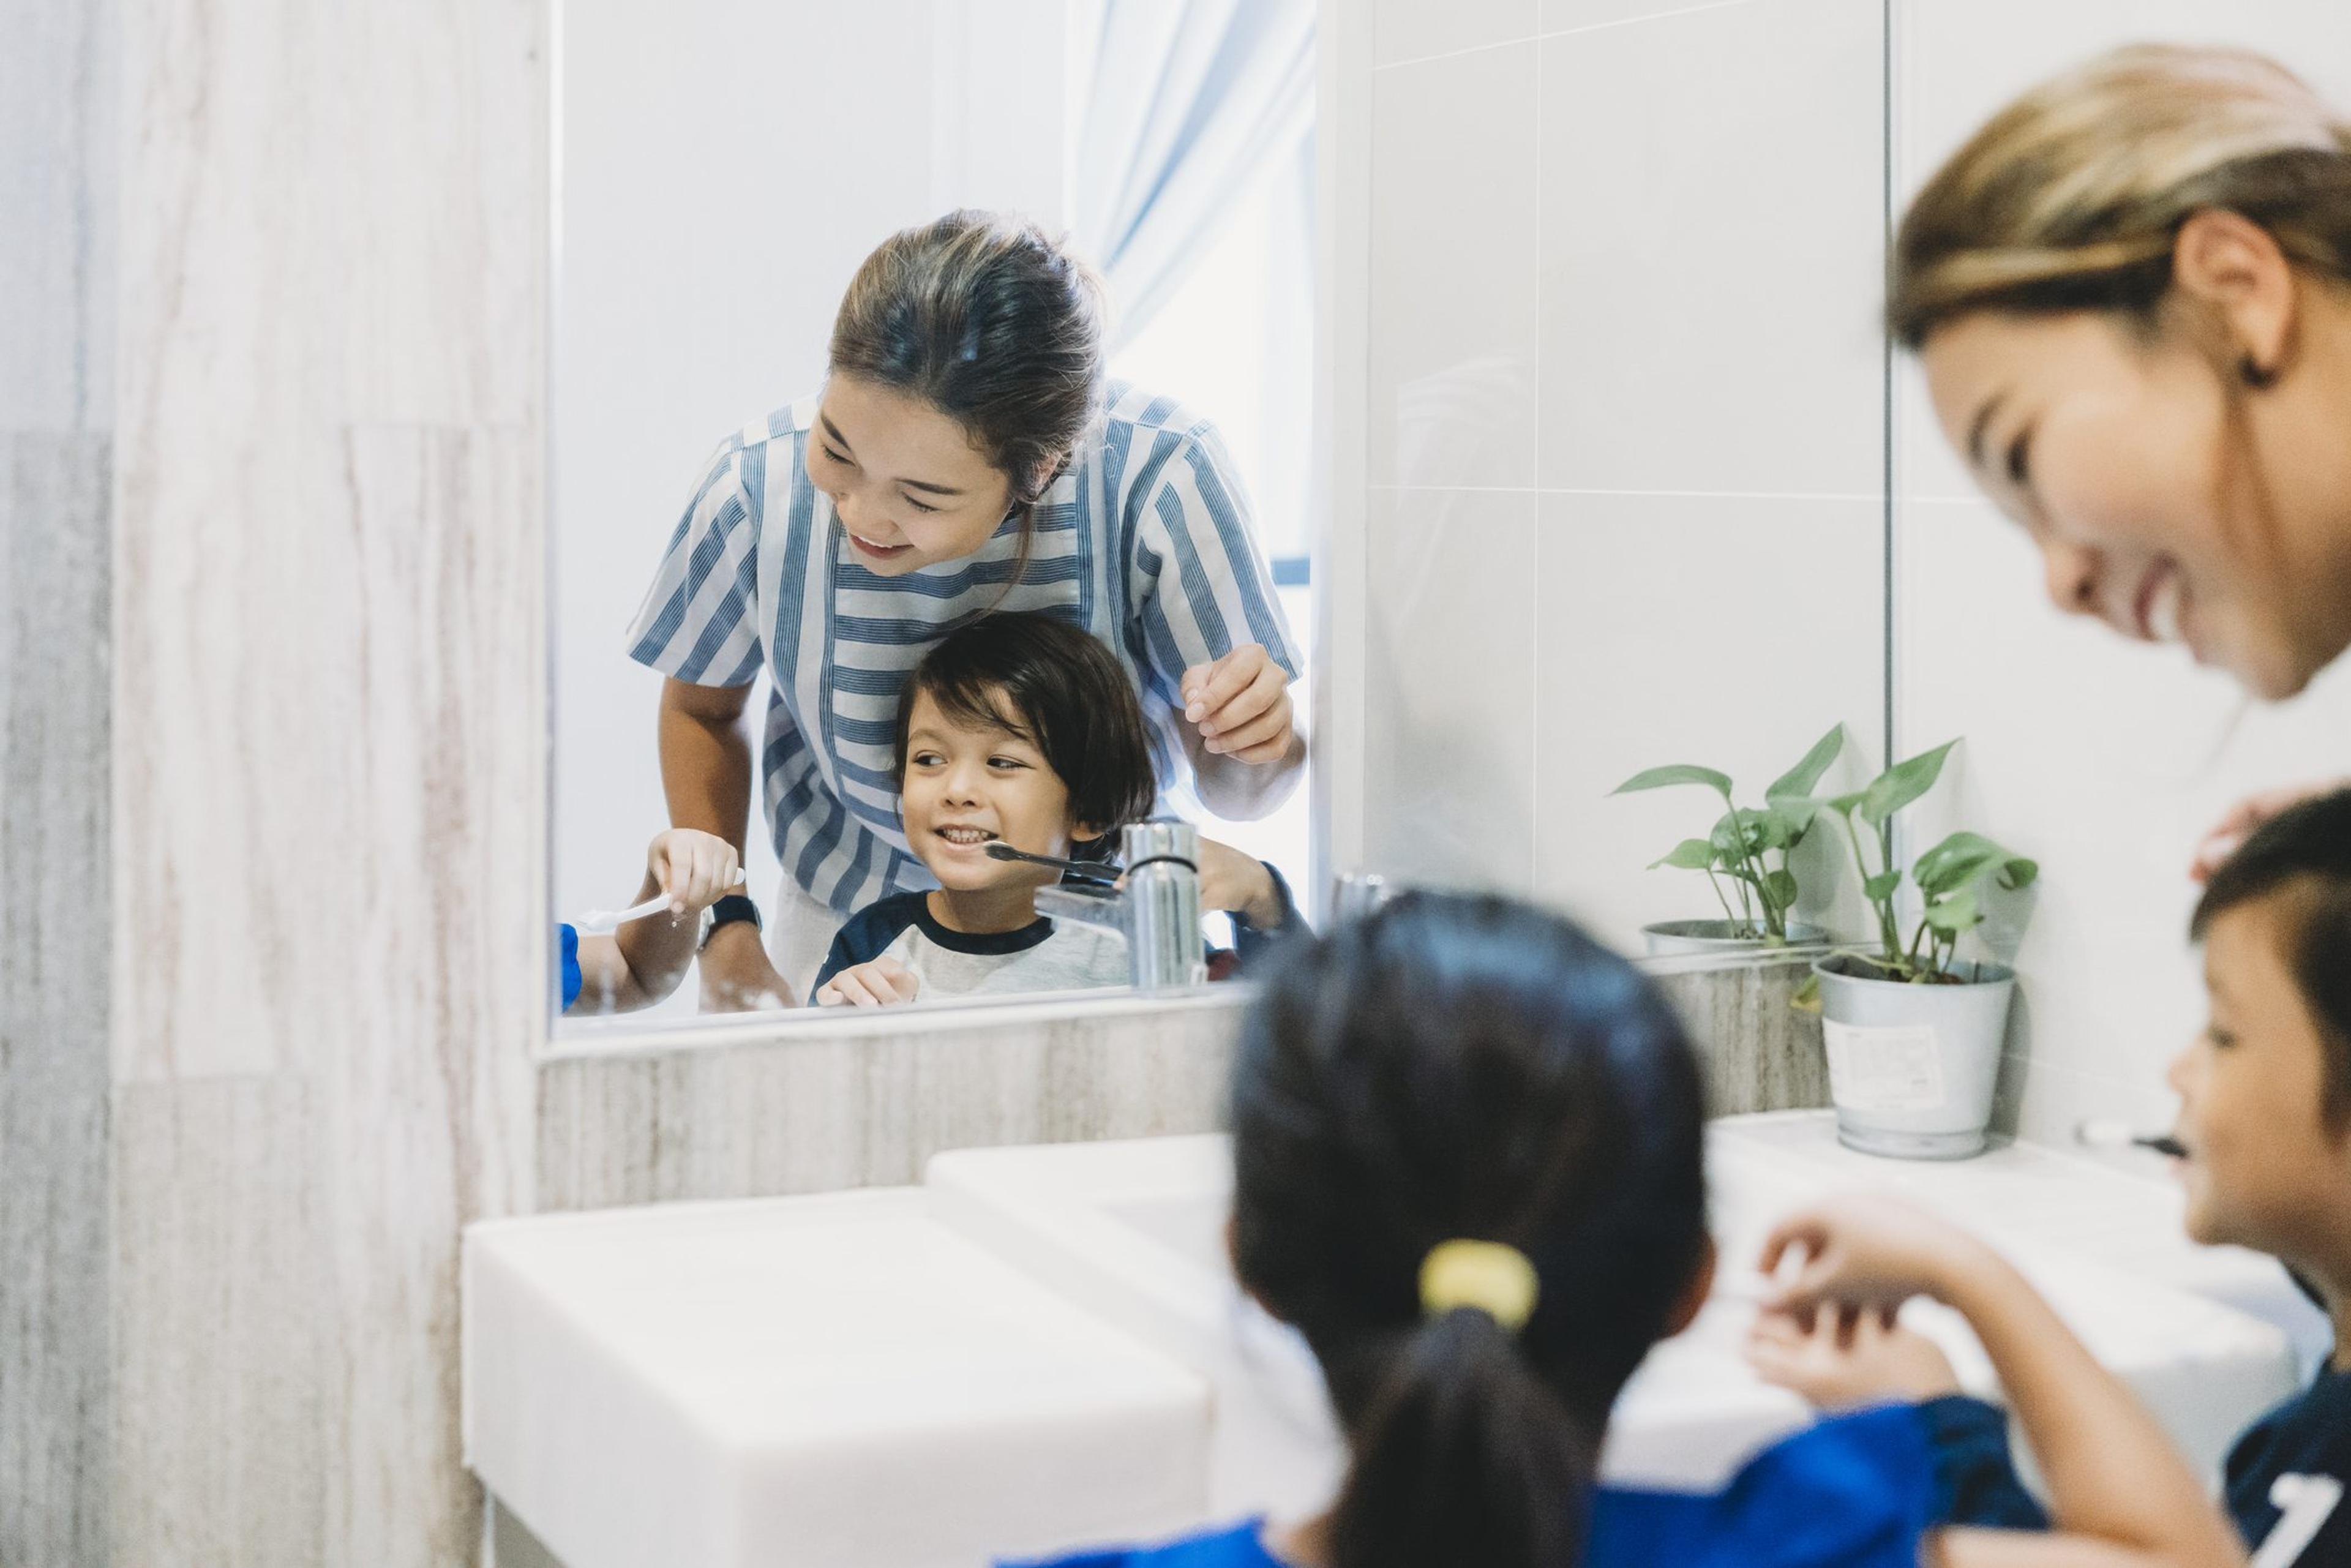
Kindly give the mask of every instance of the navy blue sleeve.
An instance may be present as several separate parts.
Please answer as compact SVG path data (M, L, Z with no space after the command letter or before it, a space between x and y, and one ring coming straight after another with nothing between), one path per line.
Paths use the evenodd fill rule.
M1233 931L1239 967L1244 973L1265 954L1301 929L1301 919L1290 888L1278 869L1270 862L1263 862L1275 888L1282 914L1281 922L1271 930L1260 930L1237 912L1232 912Z
M850 918L837 934L824 963L810 988L810 1000L839 972L879 957L914 920L925 894L918 892L883 898Z
M1961 1395L1925 1401L1917 1407L1933 1451L1938 1519L1946 1523L2019 1530L2047 1530L2051 1521L2042 1505L2025 1489L2014 1467L2010 1447L2008 1416L2000 1407Z

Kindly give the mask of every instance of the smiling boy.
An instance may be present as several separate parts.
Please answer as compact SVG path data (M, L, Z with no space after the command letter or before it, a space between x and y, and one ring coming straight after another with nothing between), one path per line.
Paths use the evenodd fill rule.
M819 1005L888 1006L925 998L1123 986L1130 977L1125 945L1114 932L1038 915L1034 894L1060 876L1052 868L989 857L992 842L1058 859L1088 858L1112 831L1151 815L1156 783L1140 707L1112 653L1086 632L1040 613L989 614L939 643L909 678L897 707L896 745L902 821L909 847L941 886L882 899L853 916L837 936L812 992ZM1293 915L1286 891L1271 870L1228 846L1201 841L1202 907L1232 911L1246 950L1259 934L1282 926Z
M2226 1505L2259 1568L2337 1568L2351 1563L2351 789L2293 807L2259 830L2213 873L2190 925L2202 947L2210 1010L2206 1026L2172 1064L2168 1078L2182 1102L2175 1136L2185 1153L2174 1165L2186 1196L2185 1229L2199 1244L2243 1246L2279 1258L2319 1297L2334 1322L2336 1349L2306 1390L2259 1418L2234 1444L2225 1466ZM2042 1514L2015 1477L1997 1413L1959 1397L1949 1364L1927 1340L1903 1330L1858 1335L1766 1322L1751 1354L1763 1375L1832 1409L1894 1397L1922 1400L1942 1414L1936 1426L1945 1468L1957 1471L1963 1523L2039 1523Z

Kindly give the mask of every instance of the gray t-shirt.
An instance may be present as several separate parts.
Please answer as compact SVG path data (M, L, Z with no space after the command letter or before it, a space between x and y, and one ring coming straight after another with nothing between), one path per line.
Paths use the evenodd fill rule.
M816 980L812 995L841 970L887 956L904 965L917 981L916 999L1078 989L1126 985L1130 975L1125 942L1116 932L1074 922L1059 924L1044 916L1014 932L985 935L953 932L929 913L926 893L912 892L879 900L843 925Z

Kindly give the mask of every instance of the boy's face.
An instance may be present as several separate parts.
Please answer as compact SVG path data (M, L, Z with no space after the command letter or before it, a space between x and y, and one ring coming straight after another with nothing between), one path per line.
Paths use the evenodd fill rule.
M2183 1101L2177 1135L2189 1152L2177 1169L2187 1192L2187 1232L2199 1243L2242 1245L2294 1261L2324 1255L2351 1203L2351 1128L2331 1130L2325 1116L2325 1044L2286 959L2293 926L2277 894L2232 907L2211 920L2204 949L2210 1014L2207 1029L2173 1062L2168 1078Z
M1079 825L1070 820L1068 789L1034 744L997 726L972 726L948 718L927 692L917 693L910 718L902 794L902 819L911 848L946 888L960 892L1016 885L1042 886L1059 879L1051 868L989 859L985 845L998 839L1024 851L1066 858Z

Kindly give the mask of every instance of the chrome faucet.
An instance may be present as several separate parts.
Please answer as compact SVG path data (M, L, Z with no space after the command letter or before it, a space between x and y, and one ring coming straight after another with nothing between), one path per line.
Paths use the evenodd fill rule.
M1201 926L1198 830L1182 820L1162 817L1126 826L1122 833L1122 884L1114 889L1062 885L1040 889L1035 897L1038 913L1055 919L1068 919L1120 932L1128 945L1131 983L1138 992L1157 992L1205 984L1207 977L1206 953Z

